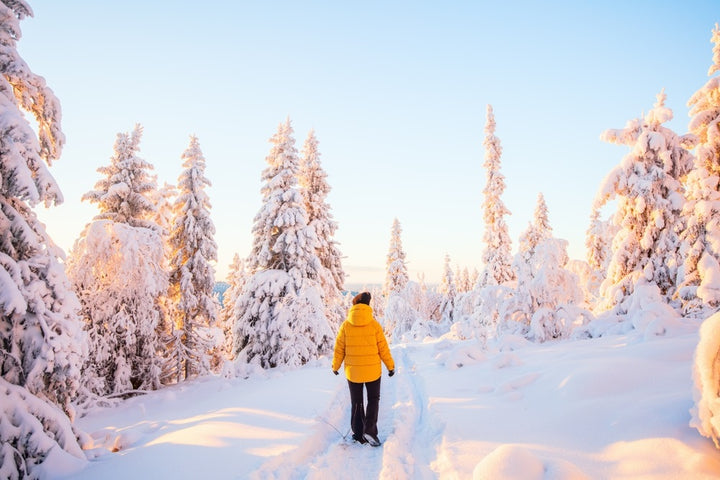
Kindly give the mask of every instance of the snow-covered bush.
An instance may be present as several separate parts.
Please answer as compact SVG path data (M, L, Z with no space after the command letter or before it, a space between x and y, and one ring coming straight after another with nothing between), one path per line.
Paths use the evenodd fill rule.
M690 425L695 428L704 436L712 439L719 450L720 448L720 394L718 388L720 384L720 313L716 313L703 322L700 329L700 338L694 355L693 374L694 383L693 396L695 404L691 410L692 417Z
M391 341L399 341L407 334L412 331L420 320L417 310L414 307L405 297L402 293L394 293L388 299L385 308L383 326L386 334ZM422 335L428 332L423 330Z
M43 478L48 472L43 468L43 464L51 453L58 457L64 457L63 462L82 463L86 461L85 456L77 441L69 419L57 406L50 404L31 394L27 389L10 383L0 377L0 478L6 479L29 478Z

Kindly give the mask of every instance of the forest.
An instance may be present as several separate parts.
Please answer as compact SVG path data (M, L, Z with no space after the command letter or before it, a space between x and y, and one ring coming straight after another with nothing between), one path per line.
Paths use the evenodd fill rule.
M114 405L131 398L208 375L244 379L263 369L300 367L330 354L353 292L346 292L341 247L334 237L339 227L326 198L330 190L314 130L309 132L299 151L290 118L281 122L272 136L261 179L261 206L253 221L251 252L236 252L221 303L214 289L217 254L204 158L199 139L192 136L180 160L183 169L175 185L158 185L152 165L139 156L143 127L117 134L110 163L98 169L100 180L82 197L98 209L66 256L53 242L33 210L37 205L62 203L61 189L49 169L60 156L65 140L60 123L60 101L40 76L32 72L16 50L21 20L32 13L23 0L1 2L0 177L0 307L2 311L0 362L0 478L36 478L53 447L82 459L87 436L73 422L91 407ZM692 116L686 132L677 133L664 125L674 117L661 90L653 107L621 128L604 132L603 140L627 146L627 153L600 184L587 230L587 260L569 260L566 240L554 237L544 196L539 194L534 215L514 252L505 219L509 212L503 202L502 148L492 107L487 105L484 145L486 181L482 208L484 227L482 269L471 272L446 256L441 284L434 288L408 277L400 219L390 227L385 284L371 290L373 311L389 338L399 343L430 339L476 340L483 346L503 338L518 338L538 344L566 339L588 339L636 331L647 337L662 336L689 322L699 323L720 310L720 29L715 25L711 39L714 45L708 81L688 101ZM712 363L718 354L709 325L705 355L697 357L698 431L718 442L714 404L718 379Z

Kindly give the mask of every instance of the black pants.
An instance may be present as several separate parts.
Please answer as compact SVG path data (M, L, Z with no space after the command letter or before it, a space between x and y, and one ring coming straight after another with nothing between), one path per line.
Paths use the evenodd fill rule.
M354 436L361 437L365 433L375 436L378 436L377 422L379 406L381 377L372 382L360 383L355 383L348 380L351 400L351 425ZM364 396L363 387L367 388L367 410L364 406Z

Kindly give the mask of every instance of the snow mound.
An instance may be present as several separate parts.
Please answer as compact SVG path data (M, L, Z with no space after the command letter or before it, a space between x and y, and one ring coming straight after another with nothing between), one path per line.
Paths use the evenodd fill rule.
M569 479L578 480L590 478L581 472L576 466L568 462L560 460L549 462L540 458L528 449L518 445L505 445L499 446L478 463L473 472L473 480L495 480L499 479L508 480L560 480Z
M695 428L704 436L712 439L718 449L720 446L720 399L718 395L718 383L720 379L720 313L716 313L704 321L700 329L700 339L695 352L693 369L694 387L693 395L695 404L691 411L692 417L690 425Z

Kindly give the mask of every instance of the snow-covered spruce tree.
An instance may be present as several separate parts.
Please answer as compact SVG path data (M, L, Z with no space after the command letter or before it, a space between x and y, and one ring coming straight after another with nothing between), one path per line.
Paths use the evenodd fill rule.
M527 229L520 235L518 251L513 260L513 267L517 280L517 284L511 296L504 296L498 303L503 303L503 307L497 307L507 313L498 316L498 320L502 323L501 329L523 334L527 334L532 316L538 306L534 299L532 288L534 279L537 272L537 266L542 263L536 258L538 246L544 241L552 237L552 230L548 218L548 209L543 194L539 192L532 221L528 225Z
M586 250L588 271L583 277L585 280L582 286L586 293L586 299L589 305L593 305L598 302L600 294L600 286L606 277L611 255L611 248L613 239L618 230L617 226L611 220L603 220L600 218L601 212L597 206L593 206L590 224L586 233Z
M445 256L443 273L440 284L438 287L438 293L441 295L440 314L442 321L453 322L455 314L455 303L457 295L457 290L454 276L450 264L450 255Z
M408 284L409 278L405 261L406 255L403 249L401 236L402 230L399 220L395 218L392 226L390 243L386 263L386 276L383 288L383 295L385 299L383 327L388 337L397 339L401 337L403 333L410 330L416 318L416 313L403 295Z
M617 210L612 221L619 229L613 240L612 253L607 276L601 287L601 295L604 299L600 308L622 315L628 312L629 301L638 283L655 285L663 297L669 300L675 292L678 262L679 233L682 228L681 216L684 200L681 179L692 169L693 157L687 148L692 146L692 135L680 136L662 124L672 119L672 111L664 105L666 95L662 91L657 97L657 103L644 117L630 121L624 129L606 131L601 138L609 142L627 145L632 149L603 181L595 202L596 208L600 208L610 199L617 198Z
M402 229L399 220L395 218L392 226L390 243L386 263L386 276L383 290L386 298L388 298L393 294L399 293L406 287L409 278L405 261L406 255L402 247L402 241L401 237Z
M170 265L170 298L174 306L172 313L174 330L179 336L180 343L173 343L175 348L170 352L176 359L179 368L176 373L178 381L210 372L211 357L220 346L214 333L217 319L217 306L213 291L215 282L214 269L210 262L217 260L217 247L214 240L215 228L210 216L211 205L205 188L212 184L205 176L205 160L197 138L191 135L189 145L182 155L184 169L178 179L178 193L173 208L173 218L169 243L172 249Z
M224 358L228 360L232 360L234 355L233 348L233 327L236 323L237 315L236 307L238 300L241 296L247 277L245 269L245 261L236 253L229 267L228 275L226 280L229 285L223 296L223 306L219 314L219 323L224 335L224 343L223 348Z
M483 143L485 147L485 165L487 182L483 191L484 195L483 212L485 227L483 238L485 246L482 256L484 267L479 282L479 286L483 287L487 285L501 285L514 279L515 276L511 266L511 242L505 218L510 213L501 198L505 188L504 176L500 173L502 149L499 138L495 136L496 125L492 105L487 105L487 120L485 130L486 137Z
M155 210L151 217L159 227L163 244L163 259L162 270L168 272L170 269L170 262L172 254L172 247L170 243L170 233L173 215L173 205L178 192L176 187L165 182L162 188L150 190L147 195L151 203L155 206ZM164 352L161 377L164 383L174 376L176 369L176 364L169 359L167 354L176 340L173 335L173 329L171 314L173 305L167 293L158 299L160 310L160 318L158 326L158 332L161 349ZM155 176L153 182L158 183Z
M520 247L513 263L517 273L517 287L501 306L501 323L498 330L526 335L531 340L542 342L553 339L568 337L574 328L586 324L591 315L582 306L584 302L584 295L577 276L568 269L567 240L552 238L552 229L549 223L547 206L542 194L539 194L533 220L520 239Z
M569 258L567 254L568 241L554 238L546 238L536 246L531 265L532 274L528 286L531 308L529 339L540 342L561 338L568 338L575 327L585 325L591 318L591 314L582 307L584 297L577 275L566 268Z
M21 34L19 21L33 13L23 0L2 0L0 5L0 297L0 478L35 478L43 476L43 463L52 449L59 455L70 455L84 459L67 415L74 415L70 403L76 396L80 382L80 368L85 352L82 328L77 316L79 305L60 262L64 254L51 240L32 208L42 201L47 206L61 203L63 199L59 187L47 168L60 155L65 140L60 126L61 114L59 102L42 77L34 74L15 49ZM37 125L37 135L24 116L23 111L32 115Z
M318 242L317 255L324 269L320 276L326 308L326 315L333 329L337 330L345 317L346 308L343 302L342 293L344 289L345 273L342 267L342 254L334 237L337 230L337 225L332 216L330 206L327 202L327 197L331 189L326 180L327 176L321 165L317 139L314 130L310 130L301 153L299 172L299 184L308 216L308 225L314 229Z
M250 276L237 303L238 318L234 330L234 347L237 363L253 362L264 368L271 368L281 365L298 366L332 350L334 337L326 316L320 277L323 267L316 253L318 244L314 229L308 225L308 217L297 183L299 162L290 119L279 125L278 131L270 140L272 148L266 159L268 166L262 173L262 207L254 219L252 252L246 263Z
M682 303L683 314L704 317L720 308L720 76L716 75L694 94L689 101L691 119L689 129L697 138L696 156L694 168L688 176L686 183L686 203L683 210L683 214L686 224L681 236L682 242L681 254L683 261L678 277L679 282L678 295ZM713 51L713 63L708 72L708 76L720 72L720 29L716 23L711 38L715 45Z
M84 320L89 342L89 356L83 368L83 381L90 394L102 396L127 394L139 390L156 389L160 387L161 364L159 334L163 310L160 302L168 287L167 274L164 269L164 247L157 223L153 219L156 211L149 197L156 188L154 178L149 174L153 166L138 156L142 129L138 124L132 133L118 133L109 165L98 169L103 176L83 198L97 205L100 212L84 230L76 241L68 261L68 274L81 303L81 315Z
M161 230L165 245L166 255L168 262L168 266L172 252L172 248L169 241L173 218L173 206L178 193L177 187L166 182L161 188L149 191L149 197L151 202L155 207L155 212L152 218Z

